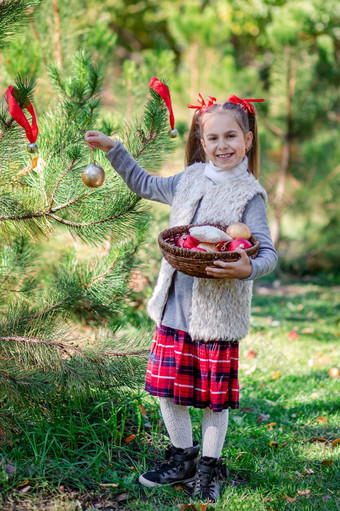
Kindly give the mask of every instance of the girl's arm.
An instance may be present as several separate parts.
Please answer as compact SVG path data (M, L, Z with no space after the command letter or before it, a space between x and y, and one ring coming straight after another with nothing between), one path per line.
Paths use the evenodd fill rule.
M106 152L106 157L110 162L113 167L120 175L130 189L142 198L160 202L171 205L181 173L175 175L167 178L153 176L147 173L132 157L120 142L116 142L99 131L88 131L85 135L85 140L91 149L97 148Z
M242 222L248 225L252 234L258 238L260 242L260 249L256 259L249 259L244 250L237 248L236 252L240 253L241 257L238 261L232 262L214 261L214 267L207 268L207 273L217 278L236 278L246 280L252 280L257 279L273 271L277 263L278 256L272 242L267 217L265 204L263 199L260 195L256 195L247 205L242 217Z

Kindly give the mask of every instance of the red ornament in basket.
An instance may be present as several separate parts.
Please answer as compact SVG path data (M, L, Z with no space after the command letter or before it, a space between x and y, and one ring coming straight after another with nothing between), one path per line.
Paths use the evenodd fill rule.
M190 234L184 234L178 238L176 244L178 247L185 248L196 251L200 251L214 253L230 251L234 251L238 247L245 249L252 247L252 243L248 240L251 238L251 233L248 226L240 222L231 224L225 231L216 227L208 225L202 226L194 226L189 229Z
M248 256L252 258L256 257L260 246L260 242L255 236L251 235L249 228L241 222L232 224L226 229L219 225L215 226L211 225L193 225L176 226L167 229L161 232L158 237L158 242L162 253L167 262L177 270L188 275L201 278L214 278L206 274L206 267L212 265L215 260L231 261L235 261L240 258L240 254L235 251L236 246L243 248Z

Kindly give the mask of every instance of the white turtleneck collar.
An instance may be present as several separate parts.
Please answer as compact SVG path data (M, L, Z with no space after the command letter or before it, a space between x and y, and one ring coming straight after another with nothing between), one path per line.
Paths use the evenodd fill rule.
M204 175L210 179L214 184L219 185L238 181L245 178L249 177L248 166L248 160L247 156L244 156L243 160L237 165L233 168L229 170L224 170L216 166L210 161L205 165Z

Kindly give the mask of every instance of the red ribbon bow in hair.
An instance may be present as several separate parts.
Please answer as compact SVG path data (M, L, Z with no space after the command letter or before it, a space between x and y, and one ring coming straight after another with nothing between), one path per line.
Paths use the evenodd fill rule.
M27 137L30 143L35 143L38 135L38 128L35 114L33 106L27 98L26 102L25 107L31 115L32 119L31 125L17 102L14 96L15 91L13 86L9 86L6 92L7 99L9 112L13 118L18 124L24 128Z
M212 97L213 96L208 96L207 100L207 104L200 93L198 95L198 103L199 101L200 105L195 105L187 104L187 107L193 109L197 109L201 110L201 112L213 105L216 101L216 98Z
M232 103L239 104L243 109L247 109L250 113L254 114L255 112L254 108L253 107L250 103L251 102L263 102L266 100L264 99L248 99L250 98L245 99L241 99L239 98L235 95L231 95L228 99L227 101Z

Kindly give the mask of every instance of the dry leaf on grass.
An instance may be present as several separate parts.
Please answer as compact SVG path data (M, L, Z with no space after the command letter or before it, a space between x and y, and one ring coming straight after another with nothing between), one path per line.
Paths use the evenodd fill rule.
M328 460L324 460L320 463L324 466L329 466L333 465L334 461L333 459L326 459Z
M284 495L281 497L285 499L289 502L296 502L296 498L291 497Z
M281 372L272 372L271 376L272 380L276 380L277 379L281 376Z
M265 414L259 413L257 417L257 423L259 424L269 419L270 417L270 415L269 414Z
M322 416L318 417L316 420L316 422L321 423L327 424L328 422L327 418L326 418Z
M308 489L304 490L299 490L297 493L298 496L305 496L307 498L311 497L310 496L310 490Z
M266 425L265 426L265 427L270 429L271 430L273 426L274 426L278 423L274 422L272 422Z
M252 359L256 358L257 355L255 351L254 350L250 350L244 354L244 358L248 359Z
M124 441L126 443L128 443L132 441L136 438L136 434L131 434L131 435L125 438Z
M327 439L323 437L317 437L310 439L309 442L312 443L318 442L322 443L326 443L327 441Z
M331 444L332 447L336 447L336 446L340 445L340 438L337 439L332 441Z
M289 332L288 337L291 340L295 340L299 338L299 334L295 331L293 330Z

